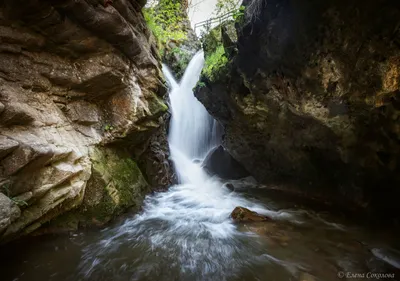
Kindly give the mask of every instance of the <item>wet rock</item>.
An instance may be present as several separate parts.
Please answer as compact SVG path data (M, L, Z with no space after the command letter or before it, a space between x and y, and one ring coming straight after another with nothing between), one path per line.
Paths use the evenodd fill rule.
M392 249L378 248L372 248L371 251L372 254L379 259L385 262L398 269L400 269L400 252L396 250Z
M237 222L255 222L268 221L272 221L272 219L267 216L259 214L246 208L242 207L239 206L234 209L230 215L233 220Z
M203 166L210 174L218 176L223 179L238 179L243 178L249 176L249 173L230 155L228 151L223 148L221 145L210 151L206 157L203 162Z
M225 187L229 189L230 191L234 191L235 189L234 185L230 183L226 183L228 184L225 184Z
M176 176L173 168L173 164L170 158L168 142L167 137L167 128L169 124L169 118L164 118L160 127L160 128L149 140L148 148L146 150L140 157L139 165L145 169L143 169L146 179L150 185L159 189L165 189L172 185L172 184L176 183Z
M301 273L300 274L299 281L316 281L315 277L312 275L308 273L303 272Z
M236 180L229 180L225 185L226 187L232 191L239 192L245 192L251 190L251 189L264 188L264 187L259 185L256 180L252 177L247 177Z

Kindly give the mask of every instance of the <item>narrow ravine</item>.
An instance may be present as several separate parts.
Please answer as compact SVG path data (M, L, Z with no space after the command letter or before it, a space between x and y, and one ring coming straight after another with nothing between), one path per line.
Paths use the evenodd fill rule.
M280 281L297 280L337 280L339 272L393 272L394 267L373 252L379 252L396 265L396 261L386 254L394 251L388 246L395 242L396 237L370 234L366 235L364 229L329 215L294 206L294 202L274 201L264 195L259 195L256 201L250 194L246 195L230 191L220 179L208 175L201 167L201 161L211 149L220 143L215 122L193 95L192 89L197 83L203 64L203 53L199 52L191 61L180 83L176 82L166 66L163 71L171 87L170 96L172 112L169 140L171 154L180 182L166 191L147 196L142 212L99 232L75 233L68 237L41 238L33 243L23 241L7 248L9 255L6 280L167 280L276 280ZM236 206L242 206L272 217L273 222L236 226L229 215ZM25 248L25 254L15 255L14 251L21 251Z

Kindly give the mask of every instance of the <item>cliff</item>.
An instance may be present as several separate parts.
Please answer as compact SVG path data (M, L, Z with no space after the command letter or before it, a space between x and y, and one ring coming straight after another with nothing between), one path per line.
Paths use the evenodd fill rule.
M167 64L173 72L176 78L180 81L185 71L187 66L192 58L201 47L201 44L192 28L191 28L187 12L188 10L188 0L158 0L160 1L150 3L148 7L146 6L143 10L147 24L154 35L153 41L155 42L158 47L160 60Z
M225 62L208 75L204 75L196 90L196 95L212 115L222 123L225 129L224 146L258 181L272 187L349 208L364 209L398 215L398 200L400 193L400 119L400 31L399 27L400 3L393 1L334 1L276 0L268 1L254 0L243 2L246 7L244 16L237 24L238 41L235 47L238 53L231 58L225 49Z
M144 195L154 187L164 187L170 184L173 178L168 156L165 125L168 118L168 108L164 102L166 90L160 73L160 65L156 58L156 47L150 43L150 32L147 28L141 10L143 2L132 0L106 1L94 0L30 1L2 0L0 5L0 235L4 241L28 233L45 226L76 227L80 224L102 224L129 207L139 208Z

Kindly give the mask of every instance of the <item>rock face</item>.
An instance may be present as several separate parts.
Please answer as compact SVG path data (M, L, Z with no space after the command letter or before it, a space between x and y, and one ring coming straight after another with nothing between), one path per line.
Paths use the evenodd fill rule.
M150 35L141 13L141 4L136 1L108 1L84 0L42 1L36 0L22 1L1 0L0 8L0 192L0 240L5 240L34 231L46 223L51 225L56 218L70 210L79 215L74 220L85 224L106 222L116 214L131 206L139 207L141 199L150 188L168 185L172 178L172 170L168 160L167 146L158 145L165 137L166 115L168 108L164 102L165 88L160 75L160 66L154 56L155 48L149 42ZM164 177L147 181L155 170L163 172Z
M239 206L234 209L231 214L231 217L234 221L239 222L253 222L272 221L269 217L262 215L259 214L246 208L242 207Z
M183 75L186 68L192 58L201 47L201 45L195 33L191 27L187 12L188 10L188 0L159 0L157 1L150 1L143 10L147 23L154 36L151 40L157 44L160 58L164 63L168 65L174 74L177 80L180 80Z
M222 146L219 146L212 150L211 150L204 160L202 166L212 175L216 175L223 179L230 179L234 180L243 178L249 176L249 174Z
M203 87L197 87L196 95L212 115L225 126L224 146L259 182L278 184L294 192L349 206L385 210L398 207L400 179L400 31L399 27L400 3L393 1L309 1L284 0L260 1L244 1L247 8L242 25L238 27L238 53L228 65L230 75L213 82L203 79Z
M180 42L169 41L166 45L166 49L163 56L163 60L171 69L174 73L177 79L180 80L182 77L186 68L190 61L197 52L201 47L200 42L191 27L188 18L181 25L182 30L186 35L186 39Z

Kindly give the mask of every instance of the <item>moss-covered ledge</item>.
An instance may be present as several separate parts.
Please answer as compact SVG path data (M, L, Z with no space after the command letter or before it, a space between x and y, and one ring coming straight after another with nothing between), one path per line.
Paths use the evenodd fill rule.
M112 147L99 147L90 148L89 154L92 162L92 174L86 186L82 204L76 209L69 212L51 221L44 231L54 232L56 231L75 230L82 226L101 226L110 221L117 216L129 209L139 211L145 195L151 190L136 162L132 160L127 152L118 148Z

